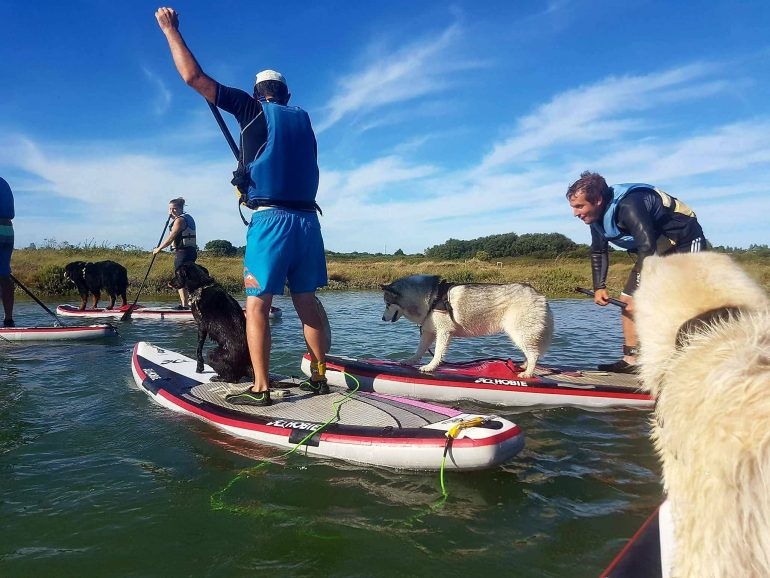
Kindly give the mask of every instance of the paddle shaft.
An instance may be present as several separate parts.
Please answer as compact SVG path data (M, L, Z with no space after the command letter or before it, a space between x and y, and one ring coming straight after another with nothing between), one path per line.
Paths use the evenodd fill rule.
M207 103L218 124L237 161L240 159L240 153L238 147L233 138L225 122L216 106L207 100Z
M595 292L591 290L585 288L577 287L574 291L593 297L595 296ZM627 304L619 300L613 298L609 298L608 302L623 309L626 309Z
M137 303L147 279L156 257L157 253L153 252L152 258L138 292L136 297L133 303L125 313L121 316L121 320L125 321L129 319L133 310ZM169 215L164 225L163 229L156 247L160 245L163 239L165 232L172 217L173 216Z
M21 287L26 294L30 297L46 311L56 319L57 326L66 326L56 315L53 311L52 311L41 301L23 284L11 273L10 277L17 285Z

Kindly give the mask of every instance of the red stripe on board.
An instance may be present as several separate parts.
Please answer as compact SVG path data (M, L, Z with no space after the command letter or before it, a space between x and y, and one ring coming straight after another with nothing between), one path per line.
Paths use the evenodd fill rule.
M621 551L613 560L610 564L602 573L599 578L608 578L609 574L622 559L640 536L644 533L645 529L650 525L659 511L661 506L658 507L647 519L627 543Z

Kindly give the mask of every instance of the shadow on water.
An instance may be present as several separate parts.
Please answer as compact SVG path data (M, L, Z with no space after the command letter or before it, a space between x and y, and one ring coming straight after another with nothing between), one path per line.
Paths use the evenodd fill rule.
M443 503L438 472L403 472L296 455L280 457L283 451L242 441L191 417L171 412L151 402L133 382L129 363L133 344L140 339L193 355L196 333L194 324L135 319L119 325L120 337L102 342L0 346L0 573L4 576L55 575L251 575L259 569L287 576L327 575L412 576L500 572L514 576L596 576L660 500L659 469L647 436L648 414L637 411L594 412L572 409L462 407L506 416L522 426L527 444L519 456L495 470L445 474L448 497ZM383 306L380 292L323 293L322 297L334 331L334 354L405 359L417 348L418 328L404 320L393 324L380 321ZM621 340L617 312L580 300L552 301L557 326L555 343L543 362L586 366L617 357ZM273 323L273 370L298 376L303 343L298 321L288 298L280 298L284 319ZM453 341L447 358L454 361L490 356L521 358L504 335ZM17 316L28 324L47 324L45 313L21 302ZM211 500L219 491L223 508L212 509ZM252 470L263 459L268 465Z

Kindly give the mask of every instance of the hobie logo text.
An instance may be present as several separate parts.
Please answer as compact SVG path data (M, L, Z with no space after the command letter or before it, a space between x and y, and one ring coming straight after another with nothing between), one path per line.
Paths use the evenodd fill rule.
M484 377L475 379L475 383L479 383L495 385L525 386L528 386L528 382L517 380L499 379L483 378Z

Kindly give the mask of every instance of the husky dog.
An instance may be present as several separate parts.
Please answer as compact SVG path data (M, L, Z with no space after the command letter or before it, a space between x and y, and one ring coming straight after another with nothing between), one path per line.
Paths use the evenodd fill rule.
M637 325L640 342L640 375L644 387L657 398L652 438L662 463L664 485L672 510L675 548L671 576L702 578L732 576L751 577L770 576L770 303L765 292L726 255L706 252L646 258L641 277L641 284L635 296Z
M382 320L396 322L402 315L421 327L421 335L416 354L404 363L415 364L419 362L432 343L436 341L435 355L429 364L419 367L420 371L427 372L434 371L443 359L450 341L454 337L469 337L489 335L505 332L526 357L524 377L532 377L538 358L544 354L550 344L553 333L553 316L545 298L527 284L450 284L433 275L413 275L398 279L389 285L382 285L386 306Z

